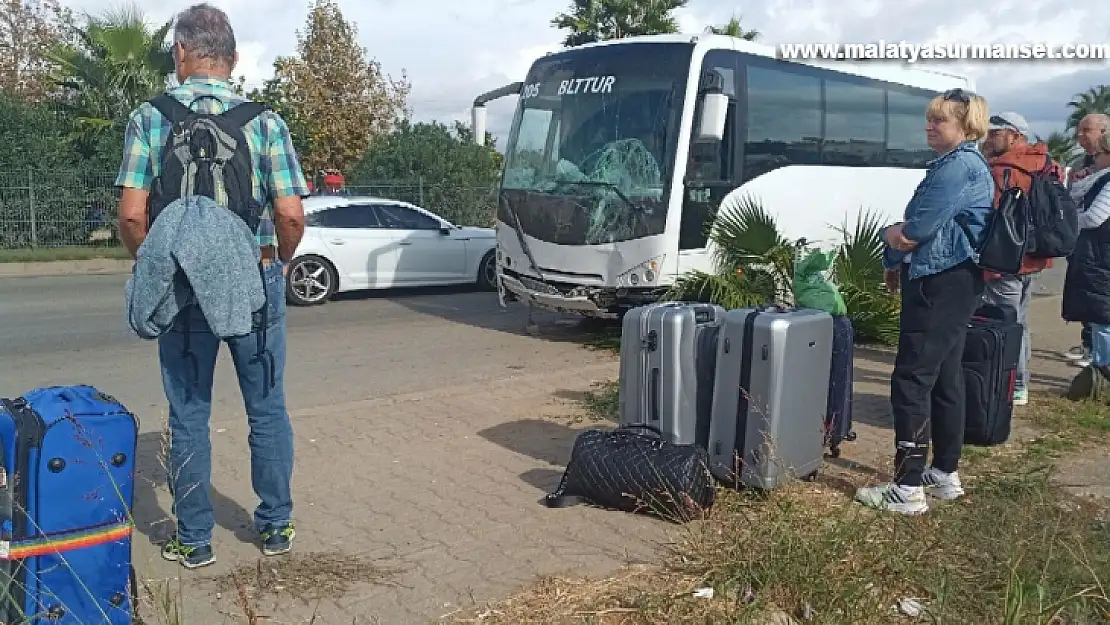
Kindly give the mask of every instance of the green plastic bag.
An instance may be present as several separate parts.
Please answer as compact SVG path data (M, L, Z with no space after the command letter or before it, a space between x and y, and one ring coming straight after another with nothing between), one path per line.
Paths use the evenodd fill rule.
M796 265L793 281L793 291L796 307L815 309L825 311L835 316L842 316L846 314L846 306L838 289L828 276L836 256L835 252L812 251Z

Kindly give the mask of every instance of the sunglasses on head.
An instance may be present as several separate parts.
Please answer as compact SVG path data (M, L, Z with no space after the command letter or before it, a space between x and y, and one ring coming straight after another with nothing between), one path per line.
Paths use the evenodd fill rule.
M961 88L955 88L947 91L942 95L942 98L947 101L953 101L965 104L970 104L972 94Z

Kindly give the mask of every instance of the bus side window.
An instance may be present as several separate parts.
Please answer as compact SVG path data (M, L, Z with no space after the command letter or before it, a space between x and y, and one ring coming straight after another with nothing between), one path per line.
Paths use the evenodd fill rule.
M889 167L925 167L928 161L935 157L935 153L928 147L924 126L924 111L931 100L933 94L925 93L915 94L907 93L908 89L899 90L888 87L886 163Z
M776 69L750 64L747 69L747 117L744 155L743 180L747 181L776 169L790 165L815 165L820 163L821 144L823 132L822 84L811 68L803 67L796 68L783 65Z

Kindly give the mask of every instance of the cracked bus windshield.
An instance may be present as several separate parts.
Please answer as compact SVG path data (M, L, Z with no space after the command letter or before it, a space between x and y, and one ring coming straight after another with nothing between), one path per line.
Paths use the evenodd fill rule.
M666 200L671 183L678 125L692 45L659 43L574 50L537 61L522 88L518 118L508 146L499 213L500 220L512 226L514 212L525 234L546 242L570 245L603 244L662 234L666 221Z

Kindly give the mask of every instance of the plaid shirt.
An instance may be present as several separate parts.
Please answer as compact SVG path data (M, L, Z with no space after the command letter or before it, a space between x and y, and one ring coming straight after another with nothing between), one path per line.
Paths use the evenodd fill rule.
M292 195L307 196L309 191L286 124L277 113L267 111L250 122L244 130L254 161L252 181L253 196L264 206L257 236L259 246L277 246L277 240L273 220L272 198ZM171 125L152 105L143 102L130 116L125 133L123 158L115 186L150 191L153 179L159 174L161 150ZM218 113L247 100L234 92L226 79L193 75L167 93L198 112Z

